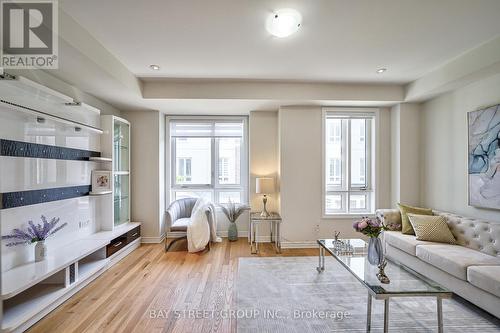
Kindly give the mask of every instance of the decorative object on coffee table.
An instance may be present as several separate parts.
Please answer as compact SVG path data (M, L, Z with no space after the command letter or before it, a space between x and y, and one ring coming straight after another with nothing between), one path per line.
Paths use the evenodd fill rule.
M47 255L47 248L45 242L46 239L67 225L67 223L64 223L56 227L59 222L60 218L53 218L49 223L44 215L41 216L42 224L35 225L32 221L28 221L28 228L24 230L17 228L13 230L11 234L2 236L2 239L11 241L5 245L8 246L14 246L24 244L36 243L35 248L35 261L41 261L45 259Z
M384 269L387 263L386 262L384 256L382 244L379 236L382 231L387 228L383 225L378 217L374 218L363 217L360 221L356 221L353 225L355 230L364 234L370 237L368 247L368 252L367 256L368 262L372 265L378 266L379 270L377 277L381 283L389 283L390 281L386 274L385 275Z
M236 224L236 221L241 214L245 211L250 209L249 205L243 204L233 203L230 199L227 204L221 204L220 206L225 215L228 219L230 223L228 230L228 241L238 241L238 232Z
M383 250L380 238L379 237L380 233L384 230L384 226L378 218L373 218L363 217L361 220L354 222L353 227L356 231L361 233L370 237L368 248L368 261L373 265L378 265L382 263L383 259Z
M261 217L269 217L270 213L268 212L266 207L267 203L267 195L268 195L275 192L275 183L274 178L268 177L259 177L257 178L256 179L256 193L259 194L263 194L263 209L261 213Z

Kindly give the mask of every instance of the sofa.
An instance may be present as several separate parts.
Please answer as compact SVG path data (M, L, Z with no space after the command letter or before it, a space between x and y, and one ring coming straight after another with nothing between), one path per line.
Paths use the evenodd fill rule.
M430 242L417 240L415 236L403 234L399 231L384 231L384 247L387 258L399 262L434 281L500 319L500 223L494 223L482 220L468 218L445 212L434 211L434 215L440 215L445 217L450 230L456 239L457 245ZM401 224L401 216L398 209L381 209L375 213L385 225Z

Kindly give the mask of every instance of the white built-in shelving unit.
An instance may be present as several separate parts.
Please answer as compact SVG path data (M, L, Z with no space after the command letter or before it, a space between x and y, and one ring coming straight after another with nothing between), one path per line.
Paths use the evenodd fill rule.
M47 259L40 262L28 262L2 272L0 302L2 313L1 332L21 332L27 329L122 258L140 245L140 223L130 221L130 172L129 168L130 152L130 124L124 119L112 116L99 116L100 110L25 78L5 74L0 76L0 103L3 107L13 110L20 122L27 120L32 122L39 117L56 122L65 128L88 132L88 136L99 136L102 156L89 158L89 162L82 159L81 163L95 162L103 170L109 170L113 172L112 190L105 192L90 192L91 200L98 200L100 223L93 233L79 235L56 248L50 248Z

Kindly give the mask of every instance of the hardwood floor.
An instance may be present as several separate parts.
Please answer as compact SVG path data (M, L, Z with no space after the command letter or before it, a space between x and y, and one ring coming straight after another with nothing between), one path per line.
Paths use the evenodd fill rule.
M236 319L205 318L218 311L234 309L234 297L238 258L252 256L246 239L241 238L236 242L228 242L225 238L222 243L213 244L209 252L194 254L188 253L186 243L181 241L173 247L173 251L165 254L163 244L144 244L72 297L32 327L29 332L202 332L236 332ZM317 249L285 249L278 255L270 244L260 244L260 256L308 256L317 255ZM208 314L201 315L203 319L182 318L185 310L210 310Z

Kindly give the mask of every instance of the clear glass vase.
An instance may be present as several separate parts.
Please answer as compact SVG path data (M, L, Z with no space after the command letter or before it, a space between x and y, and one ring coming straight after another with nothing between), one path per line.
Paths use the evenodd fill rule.
M377 237L371 237L369 241L368 248L368 260L371 265L378 265L382 263L384 259L384 255L383 250L381 239Z

